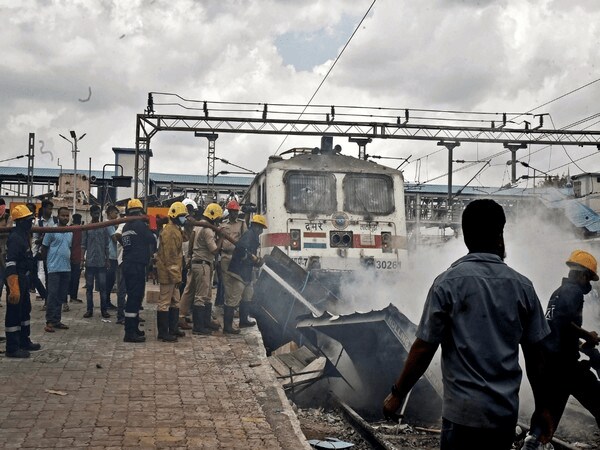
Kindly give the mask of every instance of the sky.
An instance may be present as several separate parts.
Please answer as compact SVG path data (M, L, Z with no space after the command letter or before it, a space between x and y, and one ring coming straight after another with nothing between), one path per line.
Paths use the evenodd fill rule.
M600 112L600 70L596 67L600 45L600 3L594 0L478 0L377 0L324 82L325 75L371 5L372 0L136 0L93 1L89 0L0 0L0 90L1 160L27 153L28 133L36 133L36 167L72 166L71 145L58 135L86 134L79 144L78 164L86 167L90 156L94 170L114 161L112 147L135 147L135 116L145 110L148 92L166 92L201 101L306 104L323 82L312 104L511 113L530 111L550 114L545 123L560 129ZM435 143L404 140L376 140L367 147L368 154L411 159L402 167L407 182L447 183L447 153ZM255 172L263 169L270 155L294 147L319 146L318 138L261 135L221 134L216 143L216 155ZM186 133L162 133L152 139L151 172L207 174L207 141ZM593 148L532 146L516 155L538 170L558 175L600 171L600 152ZM455 158L482 163L455 165L454 183L461 185L470 181L491 156L503 150L499 144L464 144L455 151ZM472 181L470 185L501 186L509 182L508 154L501 154ZM357 145L340 138L333 142L341 145L345 154L358 155ZM577 129L599 130L598 118L584 121ZM377 160L396 168L402 160ZM24 166L24 158L0 164ZM236 169L219 162L215 171ZM555 101L551 101L588 83L586 87ZM520 166L517 175L535 175ZM155 102L167 101L171 97L155 96ZM156 113L167 112L166 107L156 106Z

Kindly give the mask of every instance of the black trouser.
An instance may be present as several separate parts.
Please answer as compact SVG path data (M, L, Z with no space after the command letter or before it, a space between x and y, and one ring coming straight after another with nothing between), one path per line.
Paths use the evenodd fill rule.
M117 259L109 259L110 264L106 274L106 294L109 305L111 302L111 293L115 283L117 277L118 263Z
M62 304L66 303L70 281L70 272L54 272L48 274L47 287L48 285L48 297L46 313L46 322L53 325L61 322L61 312Z
M479 450L483 449L490 450L510 450L514 441L516 421L511 425L505 425L499 428L475 428L457 424L443 418L440 450Z
M29 272L29 284L37 291L41 298L45 300L47 299L47 292L46 288L42 282L39 278L37 272L37 260L36 262L35 269Z
M30 319L31 307L29 287L29 277L25 274L19 274L19 278L20 300L18 304L7 303L5 318L6 348L6 353L12 353L17 351L20 347L27 348L30 344Z
M558 426L570 395L576 398L595 418L600 428L600 382L590 369L589 361L566 361L559 359L550 358L550 367L547 373L551 374L551 381L552 391L549 401L549 407L555 430Z
M182 266L182 280L179 287L180 295L181 297L183 294L183 292L187 283L187 280L188 270L184 259Z
M146 273L146 264L140 264L123 262L122 267L122 273L125 281L125 285L127 293L127 298L125 308L125 333L131 335L139 322L139 310L145 293Z
M78 293L80 281L81 273L81 263L71 263L71 269L69 287L69 297L73 300L78 298Z
M117 269L117 320L123 320L125 316L124 315L126 299L126 290L125 279L123 273L123 265L121 264Z

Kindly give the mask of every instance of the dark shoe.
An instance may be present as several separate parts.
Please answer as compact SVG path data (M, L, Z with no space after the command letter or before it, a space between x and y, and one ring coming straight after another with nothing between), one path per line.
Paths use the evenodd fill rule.
M179 308L169 308L168 314L169 319L168 323L169 327L169 334L179 337L184 337L186 333L179 329Z
M157 311L157 328L158 330L157 339L164 342L177 342L177 337L170 334L169 331L169 311Z
M84 313L83 318L91 318L93 316L93 312L91 311L86 311L86 313Z
M138 336L145 336L145 332L141 330L137 329L135 331Z
M19 349L14 352L6 352L5 356L9 358L29 358L30 356L30 352L24 349L19 348Z
M37 351L41 350L41 344L37 343L29 342L29 343L21 347L21 349L31 352L32 351Z
M116 322L116 324L120 325L124 325L125 324L125 320L123 319L118 319Z
M65 330L69 329L69 327L61 322L57 323L52 326L56 329L61 329Z
M45 325L44 331L50 333L51 333L55 332L53 325L48 323L48 324Z
M249 313L250 307L249 302L241 302L239 308L239 328L252 327L256 325L255 321L249 319Z
M180 318L179 321L179 329L188 330L192 329L192 328L184 318Z
M224 306L224 317L223 334L240 334L240 330L233 327L233 319L235 308L227 306Z
M146 341L146 339L144 336L140 336L134 335L136 336L130 336L126 335L123 340L124 342L137 343L141 343Z
M109 313L106 310L101 312L101 316L104 318L109 318L111 317Z
M110 302L107 308L109 310L116 310L118 309L117 306L116 306L111 303Z
M83 303L83 300L76 298L71 298L70 301L71 303L75 302L76 303Z

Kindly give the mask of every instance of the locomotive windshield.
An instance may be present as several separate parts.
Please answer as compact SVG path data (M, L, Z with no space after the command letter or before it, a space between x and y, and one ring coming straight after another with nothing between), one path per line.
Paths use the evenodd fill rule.
M385 215L390 214L395 210L394 205L393 182L391 177L385 175L367 174L347 174L344 179L343 183L344 201L344 211L356 214L364 214Z
M333 174L314 173L304 172L288 172L285 177L286 203L285 203L287 211L291 213L315 213L330 214L337 210L336 197L336 180Z

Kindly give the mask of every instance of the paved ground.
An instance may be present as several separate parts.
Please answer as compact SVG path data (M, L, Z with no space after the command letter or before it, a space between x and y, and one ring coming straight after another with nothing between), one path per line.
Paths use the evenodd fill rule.
M96 448L101 449L147 448L274 449L297 449L308 448L298 422L266 358L260 335L256 328L246 329L238 336L187 336L176 343L156 342L154 305L147 305L141 315L147 319L145 329L149 339L143 344L122 343L123 329L112 316L110 323L103 322L97 309L92 319L83 319L84 306L75 303L70 312L63 313L63 322L71 328L46 334L43 330L43 314L40 310L41 301L34 301L32 316L33 341L42 343L43 350L32 354L29 360L0 359L0 448ZM57 391L67 395L58 395L48 391Z

